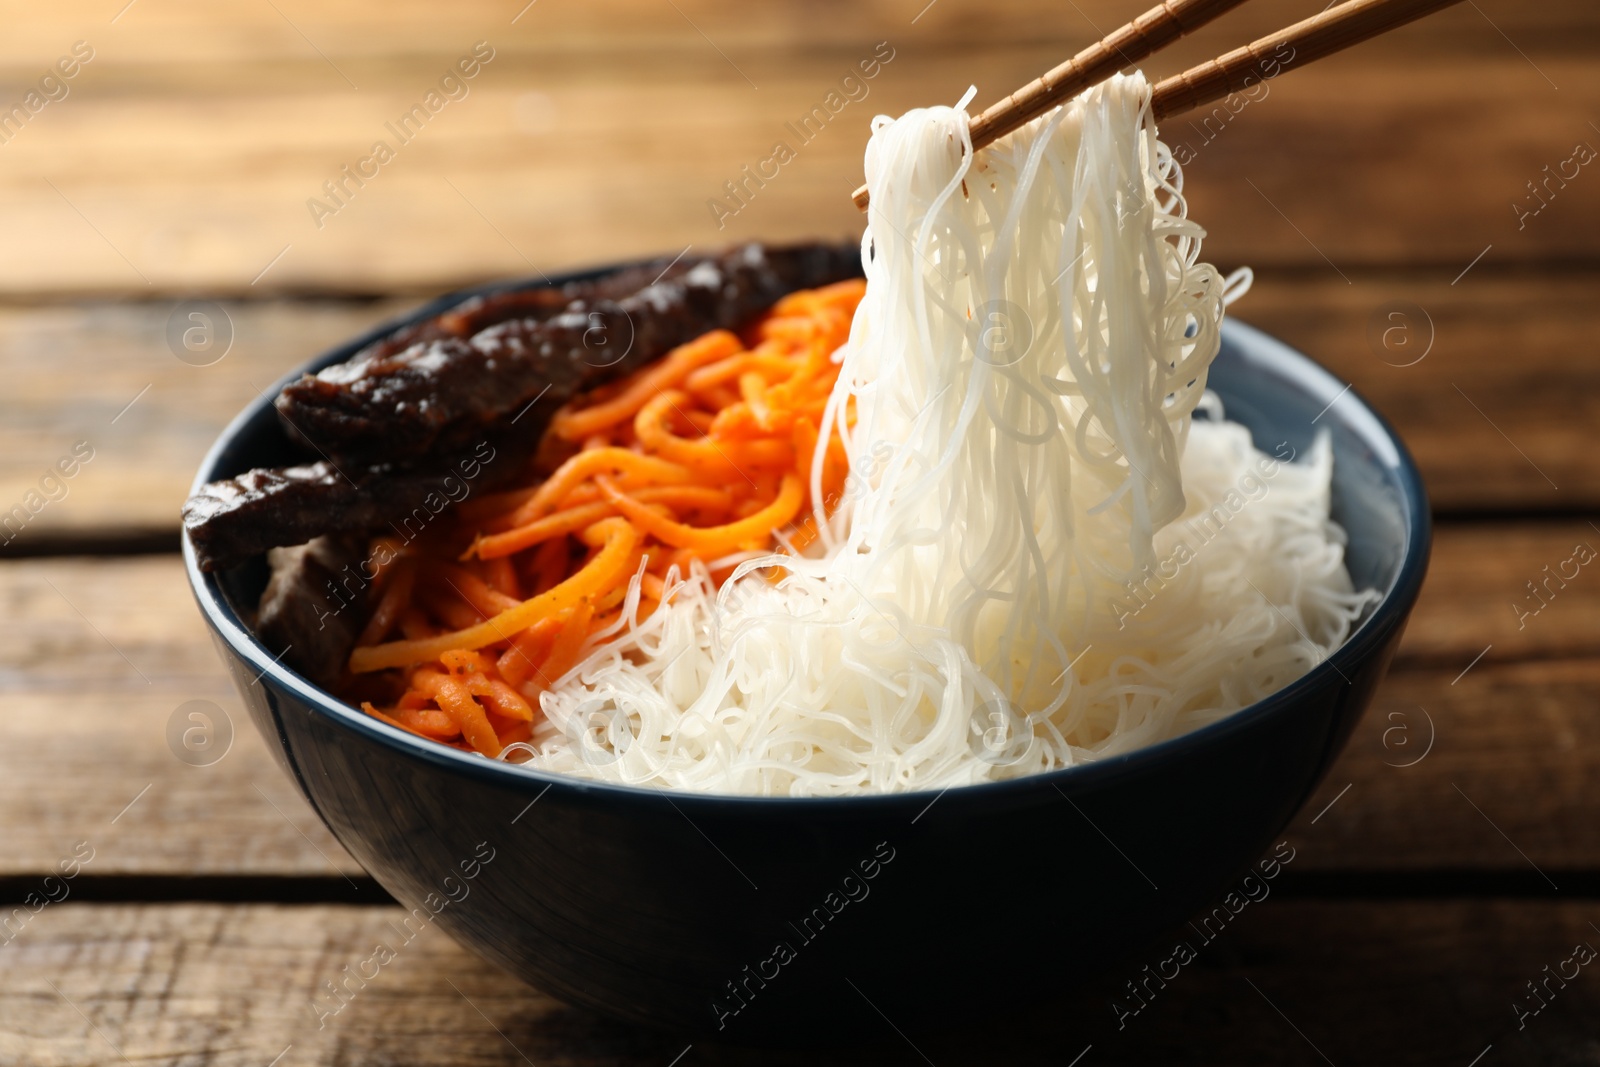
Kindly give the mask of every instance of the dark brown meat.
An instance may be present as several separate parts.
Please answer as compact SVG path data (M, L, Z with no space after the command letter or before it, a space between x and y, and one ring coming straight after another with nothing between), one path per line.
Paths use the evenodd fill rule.
M555 411L575 396L661 357L672 348L714 328L740 328L787 293L860 275L858 246L815 244L776 249L747 244L715 258L676 264L658 283L648 284L662 269L653 264L623 270L591 284L556 314L547 314L554 289L525 290L471 300L374 344L350 360L293 383L277 399L278 412L299 438L322 451L323 460L289 468L252 471L204 486L184 506L184 524L203 570L232 568L271 547L300 544L327 534L368 535L387 528L408 541L450 502L494 488L521 473ZM396 340L409 332L413 340L401 349Z
M441 314L400 329L368 346L350 359L351 364L388 357L421 342L450 338L465 338L491 326L514 319L543 321L565 310L576 301L614 300L633 294L655 281L674 280L705 260L706 256L684 256L677 260L663 258L628 267L592 279L555 286L518 289L470 298Z
M452 335L419 340L399 352L381 347L288 385L277 399L277 411L292 430L336 463L396 463L462 447L482 436L487 427L515 415L536 398L553 394L562 401L637 368L712 328L739 328L786 293L860 275L859 246L815 244L772 249L749 243L625 296L575 300L554 316L501 320L468 336ZM456 314L470 325L489 320L493 297L466 313L446 312L440 322Z
M320 537L302 546L272 549L267 556L272 575L261 597L254 630L259 638L282 659L319 686L334 688L367 615L372 572L363 557L364 543L358 539Z
M369 535L386 529L406 543L420 536L448 506L500 484L521 469L554 409L541 404L544 410L528 415L528 434L500 433L462 454L412 466L337 467L328 461L277 469L254 469L232 479L209 483L188 499L184 508L184 524L203 570L228 569L272 547L299 544L321 535Z

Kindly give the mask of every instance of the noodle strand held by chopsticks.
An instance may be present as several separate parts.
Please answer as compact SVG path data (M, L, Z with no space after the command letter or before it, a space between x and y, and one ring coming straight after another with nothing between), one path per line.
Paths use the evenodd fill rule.
M776 447L794 404L821 404L821 418L788 426L810 507L784 541L805 553L738 552L737 523L783 495L773 472L751 469L759 499L736 504L724 538L699 532L739 567L723 581L698 564L540 697L544 715L506 755L544 771L659 789L797 796L928 790L1036 773L1130 750L1216 720L1293 681L1340 645L1373 597L1353 589L1343 564L1343 534L1329 519L1330 450L1318 444L1300 464L1261 454L1204 391L1230 286L1199 254L1204 230L1187 216L1179 166L1154 130L1147 83L1119 75L975 153L963 104L876 118L865 164L872 199L862 264L868 279L830 396L816 394L817 377L770 375L763 350L706 363L673 383L679 394L719 398L713 433L772 435L741 456ZM599 495L658 538L695 545L618 475L597 476ZM659 441L685 469L701 456L670 441L689 426L658 400L636 422L637 439ZM774 309L768 339L802 339L819 319Z

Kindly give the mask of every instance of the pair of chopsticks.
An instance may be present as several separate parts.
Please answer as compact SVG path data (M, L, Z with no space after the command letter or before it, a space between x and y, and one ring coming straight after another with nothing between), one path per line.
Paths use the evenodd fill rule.
M1461 0L1352 0L1156 84L1152 91L1152 113L1157 121L1215 101L1452 5ZM974 150L980 149L1127 66L1131 66L1240 5L1245 0L1166 0L972 119L969 127ZM870 192L864 184L852 196L858 208L867 209ZM1290 58L1282 58L1284 45L1291 49Z

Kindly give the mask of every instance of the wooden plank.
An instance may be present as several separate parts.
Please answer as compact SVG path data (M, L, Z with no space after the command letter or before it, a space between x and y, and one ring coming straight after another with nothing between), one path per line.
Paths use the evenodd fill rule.
M1456 270L1356 275L1351 285L1327 276L1259 272L1257 285L1232 312L1305 352L1350 383L1394 423L1421 466L1434 507L1450 510L1508 508L1575 511L1600 508L1600 466L1593 462L1586 429L1600 421L1600 365L1579 355L1600 322L1600 311L1589 297L1598 279L1591 270L1516 276L1482 263L1457 282Z
M140 6L109 27L96 16L35 18L3 57L15 85L27 83L86 32L99 50L63 100L42 111L5 148L6 248L0 252L0 292L41 293L436 289L483 277L753 236L777 238L853 232L861 223L850 202L871 115L955 99L972 82L992 99L1091 40L1130 9L1111 0L1063 12L1016 0L1002 8L945 0L914 23L900 4L849 5L820 20L798 1L727 13L709 4L531 8L515 26L487 2L447 16L413 6L378 32L352 7L239 10L224 21L195 3ZM1403 262L1462 266L1492 241L1491 264L1592 258L1600 224L1593 208L1600 184L1585 172L1521 230L1510 206L1581 140L1600 140L1588 124L1600 96L1600 72L1587 59L1600 35L1592 12L1569 0L1559 5L1456 9L1367 47L1298 72L1235 116L1172 127L1197 155L1188 178L1193 210L1212 230L1218 259L1349 272L1363 264ZM844 107L723 229L707 206L747 164L754 165L881 40L896 50L863 99ZM384 125L419 101L451 62L482 38L498 50L465 99L446 105L411 142L388 137ZM1163 56L1158 72L1204 57L1319 4L1297 0L1241 13ZM386 137L397 155L318 227L307 202Z
M55 536L129 537L177 530L179 511L198 465L219 432L242 408L296 364L394 314L398 303L307 302L229 302L221 317L198 302L176 301L0 308L0 365L8 385L0 406L0 512L23 504L29 512L0 531L0 538L24 545ZM215 325L214 346L231 333L232 347L217 362L202 366L219 347L195 356L181 342L192 313L208 315ZM58 485L47 478L57 463L91 456ZM179 343L169 342L169 324Z
M174 0L133 11L112 23L103 5L90 0L65 0L50 7L17 12L0 47L0 69L16 67L22 75L61 45L63 31L80 37L97 30L130 68L139 57L166 61L166 67L143 72L146 82L174 76L174 69L208 60L227 65L271 59L317 57L316 49L336 60L384 62L439 50L441 31L498 33L532 50L610 49L617 57L635 52L714 54L707 35L735 57L746 49L845 46L870 36L898 33L945 47L989 46L1040 39L1076 48L1144 9L1125 0L1078 0L1064 11L1029 0L942 0L932 7L898 0L865 0L842 7L820 20L805 4L786 0L732 13L714 0L679 0L667 7L644 0L613 0L526 10L490 0L462 0L446 14L422 0L395 0L376 21L361 3L284 0L273 8L242 7L221 20L204 0ZM1600 19L1586 0L1549 0L1533 6L1495 0L1480 6L1525 51L1578 51L1600 34ZM1325 0L1276 0L1270 7L1244 7L1173 48L1189 48L1174 63L1211 55L1320 11ZM1481 16L1448 12L1431 17L1426 32L1403 38L1405 51L1457 51L1468 41L1481 47Z
M262 743L214 652L173 556L117 560L9 563L0 582L1 684L6 694L6 718L0 730L0 794L9 810L0 851L0 873L48 871L81 840L97 852L90 870L95 875L130 874L351 875L361 871L326 830ZM182 761L168 734L176 718L179 732L202 724L187 719L191 700L214 721L218 746L231 731L232 747L219 747L208 765Z
M358 870L318 824L258 741L216 658L174 556L114 560L36 560L0 564L0 683L8 693L8 714L0 728L0 805L10 812L0 856L0 876L47 870L79 840L104 841L96 874L268 873L314 877ZM1449 868L1530 872L1530 868L1484 816L1540 867L1552 872L1600 869L1600 732L1591 710L1600 692L1593 634L1600 632L1600 582L1586 568L1520 629L1510 603L1546 562L1559 566L1577 539L1600 540L1584 523L1444 526L1439 532L1432 573L1391 678L1346 753L1297 825L1307 842L1305 869L1398 871ZM214 766L191 767L174 756L165 731L181 705L196 698L218 704L237 730L232 750ZM1325 817L1311 821L1345 785L1352 786ZM1424 748L1430 731L1437 740L1424 760L1405 768ZM109 821L137 795L142 799L114 825Z
M1300 870L1326 872L1500 871L1513 873L1532 888L1569 888L1565 871L1593 872L1600 863L1600 722L1592 712L1600 698L1600 662L1593 658L1498 665L1481 662L1457 681L1457 671L1394 669L1321 788L1307 803L1289 831L1301 848Z
M1532 524L1490 523L1440 527L1437 532L1428 580L1401 649L1400 663L1438 665L1453 677L1491 644L1479 665L1520 660L1593 657L1597 650L1596 634L1600 634L1600 575L1574 561L1579 544L1600 551L1600 534L1586 520ZM1538 583L1538 597L1529 592L1528 582ZM1562 585L1561 572L1578 575Z
M1238 315L1311 354L1358 389L1395 423L1423 467L1435 505L1446 509L1518 508L1571 510L1600 508L1600 466L1592 462L1589 427L1600 422L1600 363L1576 358L1600 326L1592 272L1498 276L1481 267L1455 286L1444 272L1358 275L1353 285L1315 273L1262 271L1256 289L1234 309ZM176 358L166 337L169 320L186 323L189 303L171 301L0 308L0 374L9 385L0 400L0 513L30 499L46 470L85 440L95 455L68 484L66 498L38 506L15 540L18 548L54 539L170 535L199 459L228 420L282 374L311 355L394 314L411 302L223 301L234 338L234 349L214 365L197 367ZM1398 333L1388 313L1408 315ZM1387 329L1392 351L1380 343Z
M1517 1031L1513 1004L1531 1004L1525 984L1572 958L1575 944L1600 945L1587 902L1316 902L1268 898L1246 910L1209 943L1185 932L1199 958L1157 986L1136 1014L1123 982L1143 979L1141 964L1159 967L1165 952L1040 1011L1008 1012L1003 1026L978 1009L953 1032L899 1032L886 1023L881 1043L827 1054L752 1050L635 1030L565 1008L477 960L429 927L404 944L395 933L399 908L59 904L44 909L0 954L0 1059L14 1063L74 1065L145 1059L233 1067L358 1063L587 1065L744 1064L1063 1064L1092 1045L1092 1064L1350 1063L1378 1053L1384 1063L1467 1063L1492 1044L1496 1064L1578 1062L1592 1045L1592 1019L1600 1007L1600 981L1584 967ZM324 986L370 957L379 942L395 949L395 957L331 1015L312 1007ZM825 1040L827 1020L820 1018L814 1040Z

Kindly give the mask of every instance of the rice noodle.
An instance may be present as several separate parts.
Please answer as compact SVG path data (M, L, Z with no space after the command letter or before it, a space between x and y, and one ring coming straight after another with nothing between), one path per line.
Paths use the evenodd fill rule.
M819 521L824 533L812 555L746 559L718 592L705 569L669 579L669 600L644 622L630 621L542 697L546 717L530 744L507 749L542 769L618 782L723 793L817 795L929 789L1033 773L1136 748L1216 720L1291 682L1341 644L1373 595L1353 592L1343 561L1343 533L1329 520L1330 449L1320 440L1302 464L1261 453L1204 390L1225 304L1249 286L1247 273L1226 279L1198 258L1203 230L1187 219L1179 169L1152 126L1146 81L1119 75L975 155L963 105L876 118L865 164L872 203L863 259L868 279L828 411L852 464L847 500Z

